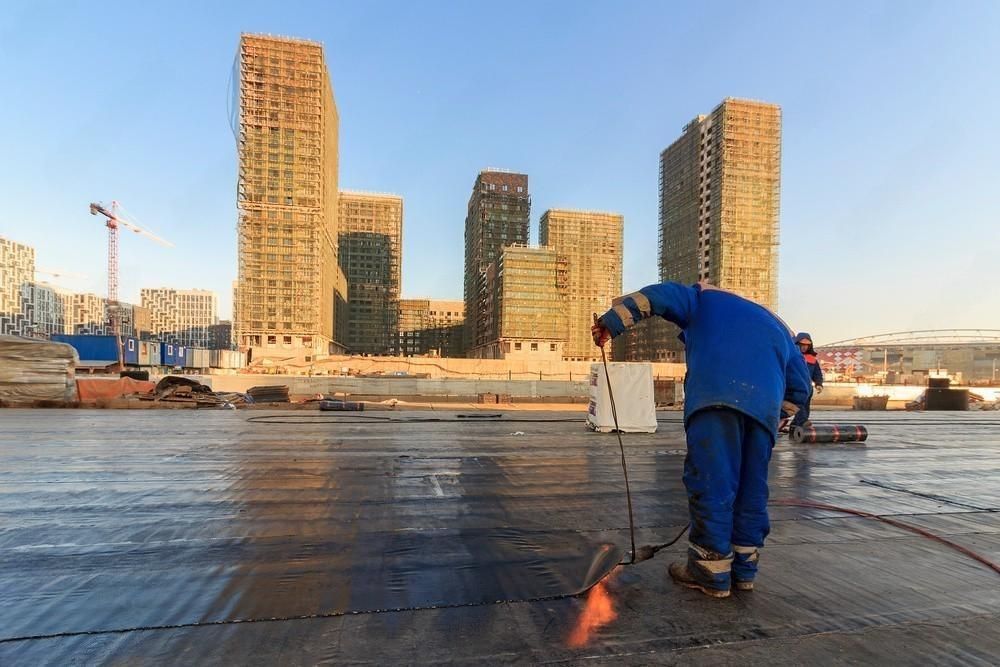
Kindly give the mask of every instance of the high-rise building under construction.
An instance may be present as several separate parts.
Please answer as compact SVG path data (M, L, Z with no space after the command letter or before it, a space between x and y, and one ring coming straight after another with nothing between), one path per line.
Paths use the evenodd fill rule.
M484 296L484 308L479 334L484 342L470 351L472 357L491 359L528 359L558 361L563 358L567 331L567 315L566 308L569 269L567 258L548 247L530 247L514 245L506 247L481 277L481 292Z
M321 44L303 40L244 34L240 40L236 69L238 101L234 126L238 144L239 272L235 328L239 346L254 349L254 357L325 354L340 350L337 311L346 305L346 281L337 261L338 221L338 114Z
M562 303L553 304L553 308L564 309L566 316L565 346L562 353L565 359L583 361L600 359L599 350L593 343L590 331L593 313L603 313L613 298L622 293L623 232L623 217L619 214L602 212L550 209L543 214L540 221L540 243L564 259L567 266L566 292Z
M403 201L400 196L342 191L339 196L339 263L348 281L348 297L346 333L342 340L352 354L390 355L395 347L398 328L400 288L401 284L401 256Z
M775 309L777 302L781 139L781 111L778 105L755 101L727 98L711 114L699 116L686 125L682 135L660 155L660 178L659 279L689 284L703 280ZM614 358L626 360L679 360L681 353L676 327L656 318L648 320L615 342Z
M475 348L486 344L489 340L486 324L487 315L485 285L483 278L488 268L500 255L507 245L528 245L530 202L528 175L495 170L483 170L477 177L469 200L465 228L465 265L464 278L465 326L464 347L467 355Z

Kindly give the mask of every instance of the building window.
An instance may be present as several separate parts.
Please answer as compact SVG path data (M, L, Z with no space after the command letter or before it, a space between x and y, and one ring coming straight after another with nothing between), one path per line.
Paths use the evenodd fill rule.
M554 351L553 352L557 350L557 345L554 343L550 343L550 351Z
M514 349L518 351L522 349L522 343L520 342L515 342L514 345Z
M283 339L283 344L287 345L291 345L292 341L292 337L290 336L284 336Z
M531 343L531 351L537 351L538 349L538 343Z
M276 345L276 336L274 335L268 335L267 338L267 344L271 346Z

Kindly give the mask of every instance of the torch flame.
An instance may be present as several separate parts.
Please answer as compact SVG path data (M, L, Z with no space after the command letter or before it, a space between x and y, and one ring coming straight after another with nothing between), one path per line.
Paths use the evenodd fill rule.
M569 637L568 642L569 648L577 648L587 645L600 628L614 621L617 617L612 598L607 588L607 578L598 582L589 592L583 609L575 627Z

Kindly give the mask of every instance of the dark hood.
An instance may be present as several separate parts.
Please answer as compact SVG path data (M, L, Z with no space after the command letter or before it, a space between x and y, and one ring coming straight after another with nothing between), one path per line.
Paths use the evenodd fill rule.
M807 339L811 342L808 350L805 352L808 354L816 354L815 350L812 343L812 338L810 334L806 332L799 332L795 337L795 343L798 344Z

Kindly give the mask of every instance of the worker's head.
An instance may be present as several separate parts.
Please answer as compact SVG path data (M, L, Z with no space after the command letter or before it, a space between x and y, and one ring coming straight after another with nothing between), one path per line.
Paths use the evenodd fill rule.
M813 347L813 342L809 333L801 332L796 336L795 341L799 348L804 353L812 352Z

